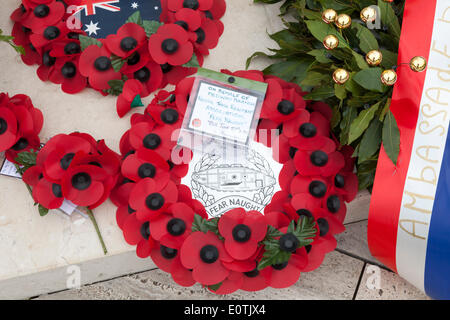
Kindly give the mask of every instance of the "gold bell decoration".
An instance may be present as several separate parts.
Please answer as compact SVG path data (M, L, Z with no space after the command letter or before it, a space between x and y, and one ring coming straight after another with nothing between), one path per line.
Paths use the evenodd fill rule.
M336 19L335 23L338 28L343 29L347 28L351 25L351 21L352 21L350 16L346 14L339 14L336 18Z
M338 84L341 85L348 81L350 76L348 71L344 69L340 68L339 68L335 70L333 74L333 81Z
M324 47L328 50L331 50L337 48L339 44L339 39L334 35L328 35L324 38L323 43Z
M382 61L382 54L380 51L376 50L372 50L368 52L365 57L367 63L371 66L378 66Z
M427 66L427 62L425 58L421 56L414 56L410 61L409 65L411 69L412 70L416 72L421 72L425 70Z
M327 24L335 22L337 16L337 12L333 9L327 9L322 12L322 20Z
M392 69L387 69L389 70L384 70L381 75L381 80L383 84L387 86L391 86L395 84L397 80L397 76L396 72Z
M364 23L376 21L377 14L376 10L372 7L367 7L363 9L362 9L360 13L360 17L361 19Z

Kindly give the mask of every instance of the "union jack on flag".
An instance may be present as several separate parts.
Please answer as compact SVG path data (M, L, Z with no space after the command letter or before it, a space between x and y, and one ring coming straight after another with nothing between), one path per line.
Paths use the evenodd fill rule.
M147 20L154 20L158 21L161 13L161 0L82 0L75 13L82 24L82 28L90 37L99 38L105 38L110 34L114 34L126 22L129 17L137 11L140 12L142 19Z

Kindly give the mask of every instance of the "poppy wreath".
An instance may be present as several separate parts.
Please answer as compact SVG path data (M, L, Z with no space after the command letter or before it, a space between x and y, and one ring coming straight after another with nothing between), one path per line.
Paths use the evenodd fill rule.
M239 71L233 73L227 70L221 70L225 74L268 83L268 87L257 130L278 129L278 136L266 143L256 135L255 140L279 151L273 153L275 160L283 164L278 180L281 188L262 212L246 211L242 208L232 209L218 218L209 218L203 205L193 197L188 186L181 184L181 178L187 174L192 153L189 149L179 147L171 136L175 129L180 129L195 77L188 77L180 81L172 92L161 90L142 113L135 113L130 117L131 128L125 132L120 141L120 150L122 157L121 176L109 199L117 206L116 219L126 242L136 246L137 257L145 258L150 257L161 270L170 273L175 282L183 286L191 286L198 282L216 294L228 294L237 290L256 291L267 287L284 288L296 283L301 273L315 270L322 262L325 255L336 248L335 235L344 231L343 223L346 213L346 202L353 201L358 189L357 177L353 172L354 162L351 157L354 151L347 147L341 147L330 132L331 108L324 103L305 101L300 87L273 76L265 76L259 71ZM127 101L132 101L136 92L126 90Z
M33 106L31 99L26 95L22 94L18 94L11 97L6 93L0 93L0 152L5 152L5 156L10 162L15 162L16 155L21 152L39 148L40 144L39 134L43 125L43 116L41 111Z
M88 86L105 95L110 94L117 95L121 93L126 80L136 79L138 83L141 98L168 84L174 85L187 76L195 73L197 67L203 65L203 57L209 54L209 50L215 48L224 29L220 18L224 15L226 8L225 0L161 0L162 11L159 22L142 20L139 11L132 15L116 33L99 40L88 37L83 29L74 29L72 13L67 13L67 7L80 5L83 0L22 0L22 5L11 14L11 19L14 23L12 33L14 44L24 47L23 62L28 65L38 65L37 74L42 81L50 81L61 86L62 91L71 94L78 93ZM140 106L138 98L132 107Z
M86 207L87 212L95 227L105 254L107 251L101 235L92 210L100 205L109 198L111 191L117 183L120 173L121 159L119 155L107 147L104 140L96 141L90 134L75 132L70 134L59 134L53 137L41 148L37 148L18 153L15 159L16 167L26 185L38 208L41 216L46 215L50 209L57 209L61 207L64 201L68 200L77 206Z

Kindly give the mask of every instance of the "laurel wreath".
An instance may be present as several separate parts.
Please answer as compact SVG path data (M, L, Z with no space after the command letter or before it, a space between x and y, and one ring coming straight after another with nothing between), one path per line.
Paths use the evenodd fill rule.
M262 172L267 175L275 178L275 177L268 161L258 153L253 150L249 150L247 156L247 160L251 163ZM264 206L268 204L271 200L274 189L274 186L268 186L263 188L257 193L253 196L253 201Z

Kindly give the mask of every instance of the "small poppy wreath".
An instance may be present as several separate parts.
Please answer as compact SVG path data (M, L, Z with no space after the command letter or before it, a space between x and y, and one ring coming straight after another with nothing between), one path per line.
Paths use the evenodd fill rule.
M273 76L265 76L261 71L243 71L233 72L222 70L225 74L268 83L268 87L257 130L278 129L279 136L264 143L268 147L279 148L279 152L274 153L275 160L283 164L278 180L282 190L276 193L263 212L246 211L242 208L232 209L218 218L209 218L203 205L193 197L188 186L181 184L181 179L187 174L189 167L188 160L180 163L172 159L174 154L184 159L191 159L192 154L190 150L177 145L171 136L174 130L180 128L194 82L194 76L181 80L173 91L160 91L142 113L134 113L130 119L131 128L124 133L120 142L120 150L123 161L117 186L112 190L110 199L117 206L116 219L127 243L135 245L137 255L142 258L150 257L159 268L171 274L174 281L183 286L191 286L198 282L217 294L228 294L237 290L256 291L267 287L284 288L292 285L299 279L301 272L314 271L322 262L325 255L336 248L335 235L344 231L343 223L346 213L346 202L352 201L358 190L357 178L353 172L354 162L351 157L354 151L347 147L341 147L330 132L331 108L324 103L305 101L300 87ZM135 92L127 91L126 101L133 101ZM255 140L262 143L257 134Z
M160 22L142 20L139 11L135 12L116 33L99 40L87 37L85 31L68 27L68 22L74 20L66 8L82 4L80 0L22 0L22 5L11 14L11 19L14 23L12 33L14 43L23 47L25 53L21 56L24 63L28 65L38 65L37 74L42 81L50 81L61 86L62 91L71 94L77 93L90 86L104 95L111 94L117 95L121 93L125 80L134 79L140 96L132 106L141 106L140 97L144 97L168 84L174 85L187 76L195 73L196 68L203 64L203 57L209 54L209 50L215 48L224 29L220 18L224 15L226 8L225 0L161 0L161 9Z

